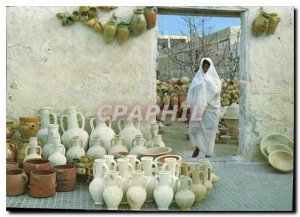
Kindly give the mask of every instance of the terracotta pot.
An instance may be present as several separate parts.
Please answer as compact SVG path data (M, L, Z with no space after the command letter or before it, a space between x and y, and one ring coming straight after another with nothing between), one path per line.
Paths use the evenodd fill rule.
M128 23L122 22L118 24L117 33L117 40L119 44L122 44L127 41L129 36L130 30L130 24Z
M14 162L16 159L16 149L15 144L11 143L10 139L7 139L6 142L6 160L12 162Z
M24 139L28 139L31 137L35 137L40 128L40 125L38 117L19 117L20 123L18 127L18 130L23 140Z
M6 172L6 195L9 196L16 196L22 194L24 191L24 185L28 180L28 178L22 169L7 169Z
M76 179L76 167L71 165L57 165L59 166L55 166L54 169L56 172L56 180L59 181L65 181L69 180Z
M18 169L19 167L19 163L18 162L14 162L6 161L6 169Z
M30 176L30 185L37 186L50 186L55 185L56 181L56 172L53 170L32 170Z
M157 8L155 7L145 7L144 15L146 19L147 23L147 27L148 29L153 28L155 27L157 18Z
M56 190L58 192L65 192L72 191L76 189L76 178L69 180L63 180L57 181L57 185Z
M6 120L6 139L10 139L12 137L16 130L16 128L13 121L12 120L8 120L7 122Z
M25 161L23 168L27 176L30 177L31 171L36 170L47 170L51 169L50 162L49 160L43 159L32 159Z
M42 198L51 197L55 195L56 189L56 183L55 185L49 186L37 186L29 185L29 190L28 192L29 196L34 197Z

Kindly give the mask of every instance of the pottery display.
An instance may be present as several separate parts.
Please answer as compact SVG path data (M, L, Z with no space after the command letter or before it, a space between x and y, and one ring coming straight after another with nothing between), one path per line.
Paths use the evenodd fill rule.
M195 200L195 195L191 190L192 180L191 178L187 176L181 175L179 179L178 186L178 190L175 195L175 201L180 210L185 211L191 210L190 209L193 204Z
M107 22L104 27L104 32L103 37L105 42L107 43L111 43L117 32L117 25L115 20L111 20Z
M267 32L267 34L274 34L275 30L276 30L277 26L281 20L278 15L277 13L270 13L269 16L269 24Z
M86 155L85 150L83 148L83 143L80 136L76 136L71 140L70 145L70 146L66 154L67 162L70 163L71 163L73 159L80 159L81 157Z
M28 178L22 169L14 168L16 169L7 169L6 172L6 195L9 196L14 196L21 195L24 191L24 187L28 180Z
M173 181L172 187L175 194L177 191L177 181L179 177L180 173L180 165L175 158L166 158L161 170L164 171L169 171L170 173L170 175L173 180Z
M160 134L156 134L158 135L154 135L154 137L149 141L147 146L148 148L157 147L165 147L165 144L162 140L162 138Z
M173 184L173 180L171 176L169 171L161 171L159 172L158 173L158 181L159 179L158 185L155 189L153 194L155 202L158 207L159 210L168 210L170 205L172 201L174 196L174 192L172 187L171 187Z
M62 115L60 121L61 127L63 131L63 134L61 138L62 143L65 147L67 149L71 146L71 141L75 136L79 136L82 142L83 148L86 151L88 148L88 143L89 137L88 133L84 130L85 123L85 119L82 113L78 112L77 112L75 107L70 107L66 109L66 115ZM78 114L81 118L82 125L79 128L77 116ZM64 128L63 121L65 117L67 120L67 130Z
M108 126L105 121L97 120L99 119L92 118L90 121L90 126L92 130L92 131L90 135L90 145L93 138L93 137L98 136L100 137L104 144L104 148L105 148L107 152L111 146L111 141L114 137L115 133L111 127L111 120L109 117L108 122L109 120ZM94 127L94 120L96 120L96 127Z
M37 132L36 136L39 144L42 148L47 142L48 136L48 124L52 124L50 122L50 118L52 115L53 119L53 124L57 124L57 118L55 114L53 113L51 113L51 109L48 107L44 107L39 110L39 114L41 125L41 129Z
M160 156L167 155L171 153L172 149L173 148L167 147L154 147L152 148L148 148L146 149L141 151L141 155L144 156L150 156L154 158L154 159Z
M136 125L135 126L133 120L131 121L126 120L126 122L124 119L120 119L118 122L118 124L119 134L124 137L125 141L125 144L128 150L130 151L132 147L132 143L136 136L139 135L143 136L140 130L140 123L137 119L136 121ZM122 125L123 122L124 127L120 126Z
M118 24L117 33L117 40L119 44L122 44L127 41L130 33L130 24L125 22L122 22Z
M87 152L87 156L89 156L93 159L98 159L103 157L103 156L107 154L106 150L105 150L103 141L101 140L99 136L94 136L93 138L91 137L89 148Z
M130 22L133 34L136 36L138 36L142 34L146 29L147 27L147 23L146 19L144 15L144 10L142 9L135 9L132 17Z
M29 179L30 177L31 171L36 170L50 170L51 168L50 161L46 159L30 159L25 161L23 167L24 171L28 177Z
M274 151L269 155L268 160L272 167L281 172L291 172L293 169L294 160L293 162L294 155L286 151L279 150L275 150L277 151Z
M158 167L156 163L154 162L153 161L153 157L142 157L141 160L141 170L145 171L144 172L144 175L147 181L146 184L146 191L147 193L146 202L152 202L153 200L153 193L158 183L156 178L158 171ZM154 166L154 171L153 169Z
M207 194L207 189L204 184L204 171L202 171L198 169L195 169L191 171L190 175L192 179L191 190L195 195L195 203L198 203L204 200Z
M119 175L119 172L115 171L109 171L105 177L104 183L105 183L103 194L103 198L108 210L117 210L122 200L123 195L122 184L122 179Z
M131 154L124 156L129 159L129 163L132 165L134 170L136 170L140 169L141 163L141 162L138 158L137 160L137 155Z
M143 137L142 135L136 135L132 143L132 148L131 148L129 153L131 154L135 154L139 159L141 156L141 151L146 149L146 141Z
M146 19L147 23L147 27L148 29L153 28L155 27L157 18L157 8L155 7L145 7L144 11L144 15Z
M53 136L53 144L51 148L50 155L48 159L49 160L52 167L54 167L60 165L65 165L67 162L67 160L65 156L66 152L65 148L63 144L61 144L60 138L59 136L55 136L54 138Z
M11 143L10 139L7 139L6 142L6 161L14 162L16 159L16 148L15 144Z
M14 121L10 120L7 120L6 123L6 139L11 139L11 138L14 134L16 132L16 128L14 124Z
M18 128L18 130L22 138L23 139L27 139L28 141L30 137L35 137L40 128L40 124L38 118L39 117L19 117L19 121L20 121Z
M123 197L121 203L122 204L127 204L128 202L126 196L127 191L129 186L127 185L129 184L128 181L131 174L130 174L133 170L133 166L129 163L129 159L127 158L120 158L118 159L117 160L117 169L121 178L122 182Z
M53 138L56 137L60 137L60 135L58 131L59 125L57 124L49 124L47 125L48 131L47 138L47 142L43 147L42 151L42 155L44 158L48 158L50 155L50 151L51 153L52 148L51 148L54 142L53 143Z
M124 137L120 135L116 134L112 140L111 141L111 146L108 151L108 154L117 157L118 153L121 152L128 152L128 151L125 145L126 145L126 143Z
M104 159L106 160L106 165L108 166L109 170L113 170L116 171L117 169L117 164L115 160L114 161L114 156L112 155L104 155L103 158Z
M147 180L144 176L144 171L138 170L133 170L132 173L132 177L130 177L129 182L129 187L127 191L126 196L128 202L131 210L140 210L146 199L147 195L146 190L146 186Z
M55 185L49 186L36 186L30 185L28 186L29 190L28 192L29 196L37 198L45 198L54 196L56 192L56 183Z
M94 161L93 168L93 174L94 178L89 185L89 191L96 205L100 205L104 204L103 194L104 188L104 177L105 175L109 170L108 166L106 164L106 160L104 159L97 159Z
M24 162L29 159L42 158L41 153L42 155L42 150L40 146L38 146L37 139L37 137L30 137L29 144L30 145L25 148L25 155Z

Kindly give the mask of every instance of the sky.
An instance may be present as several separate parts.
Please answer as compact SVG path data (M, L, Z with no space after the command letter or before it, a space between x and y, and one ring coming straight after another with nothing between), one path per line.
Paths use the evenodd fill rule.
M188 26L184 25L184 21L182 20L181 16L175 15L158 15L158 28L159 34L172 35L182 35L182 31L184 34L188 34ZM211 27L210 33L212 33L231 26L236 26L240 25L240 18L222 17L211 17L209 18L207 17L208 20L205 25Z

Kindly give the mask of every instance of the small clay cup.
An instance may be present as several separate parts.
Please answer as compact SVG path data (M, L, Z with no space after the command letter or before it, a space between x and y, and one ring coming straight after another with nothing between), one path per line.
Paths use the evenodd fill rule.
M23 168L27 176L30 177L31 171L36 170L50 170L51 168L50 161L46 159L33 158L35 159L30 159L25 161Z
M55 166L54 169L56 172L56 180L59 181L65 181L69 180L76 179L76 167L72 165L57 165L59 166Z
M37 186L29 185L29 190L28 192L29 196L34 197L41 198L45 198L54 196L56 191L56 185L46 186Z
M9 196L16 196L22 194L24 191L24 185L27 183L28 179L28 178L22 169L7 169L6 172L6 195Z
M74 191L76 188L76 178L74 179L62 181L57 181L57 185L56 190L58 192L63 192Z
M32 172L31 170L30 181L30 185L35 186L52 186L56 184L56 172L53 170L33 170Z

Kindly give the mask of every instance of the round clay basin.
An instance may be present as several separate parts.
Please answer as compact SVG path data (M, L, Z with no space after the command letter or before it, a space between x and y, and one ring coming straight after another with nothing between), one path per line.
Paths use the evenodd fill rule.
M182 158L181 156L177 155L162 155L164 156L160 156L155 159L154 162L158 164L163 165L165 161L166 158L175 158L177 162L181 162Z
M271 153L268 158L269 162L273 168L274 168L282 172L289 172L293 170L293 154L290 153L285 151L280 150L276 150Z
M51 186L55 185L56 181L56 172L53 170L34 170L31 172L30 179L30 185L37 186Z
M23 168L27 176L29 177L32 170L49 170L51 168L50 161L46 159L34 158L35 159L30 159L25 161Z
M76 167L72 165L57 165L59 166L55 166L54 169L56 172L56 180L69 180L76 179Z
M168 147L151 147L153 148L148 148L141 151L141 155L144 156L150 156L154 158L154 159L160 156L165 155L169 155L172 150L172 148Z
M291 154L293 154L293 150L287 146L280 144L272 144L268 146L267 149L267 153L269 154L273 152L273 151L280 150L288 152Z

